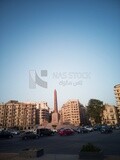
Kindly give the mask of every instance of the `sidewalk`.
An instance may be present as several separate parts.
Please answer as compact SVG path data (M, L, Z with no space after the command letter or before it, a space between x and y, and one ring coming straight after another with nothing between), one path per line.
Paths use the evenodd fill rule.
M78 155L71 155L57 154L46 154L38 158L27 158L19 157L19 154L17 153L0 153L0 160L79 160L79 159ZM104 160L120 160L120 156L116 156L108 155L110 156L105 156Z

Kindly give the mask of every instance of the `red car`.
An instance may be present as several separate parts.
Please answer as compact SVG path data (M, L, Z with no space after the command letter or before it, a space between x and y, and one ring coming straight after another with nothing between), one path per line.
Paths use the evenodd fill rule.
M73 133L75 132L71 129L60 129L58 132L59 135L62 136L75 134Z

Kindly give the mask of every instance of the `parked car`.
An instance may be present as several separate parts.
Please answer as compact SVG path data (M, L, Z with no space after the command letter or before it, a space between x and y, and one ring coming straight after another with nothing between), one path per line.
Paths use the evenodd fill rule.
M55 134L57 131L57 129L52 129L52 130Z
M103 133L112 133L113 131L111 127L102 126L100 132Z
M100 125L97 125L93 127L93 130L96 131L100 131L101 127Z
M90 132L94 131L93 130L93 127L89 126L84 126L84 128L88 130Z
M39 137L39 135L34 133L35 132L26 132L24 133L23 133L21 137L22 137L23 140L30 139L38 139Z
M120 125L116 125L115 128L116 130L120 130Z
M22 130L20 131L20 135L22 135L26 132L23 130Z
M37 134L41 136L49 136L54 135L55 132L47 128L40 128L42 129L37 129Z
M20 131L14 130L7 130L14 135L19 135L20 133Z
M83 127L81 127L77 129L77 132L80 133L88 133L89 131L89 130Z
M74 129L73 127L73 131L77 133L79 133L79 129Z
M70 135L74 134L74 131L71 129L60 129L58 132L59 135L62 136Z
M61 128L56 131L58 132L63 129L65 128Z
M13 138L13 134L7 131L3 130L0 132L0 138Z

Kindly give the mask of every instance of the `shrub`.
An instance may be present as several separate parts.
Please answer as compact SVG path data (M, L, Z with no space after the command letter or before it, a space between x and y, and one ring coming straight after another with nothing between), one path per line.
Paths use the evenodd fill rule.
M97 147L90 143L87 144L82 146L81 151L82 152L98 152L102 150L98 147Z

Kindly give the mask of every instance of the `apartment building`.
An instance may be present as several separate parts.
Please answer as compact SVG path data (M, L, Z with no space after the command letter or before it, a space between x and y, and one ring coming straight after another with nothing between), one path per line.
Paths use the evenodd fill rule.
M44 127L48 124L50 118L50 114L49 111L50 113L50 108L48 106L47 102L39 102L41 103L36 103L37 110L35 111L37 111L36 114L36 123L41 126L45 126Z
M115 106L107 104L105 104L103 112L102 120L102 124L113 125L118 124L118 120L117 109Z
M70 100L64 104L63 105L61 109L61 122L64 124L71 124L76 126L81 125L84 123L85 113L84 107L80 104L79 100Z
M116 100L117 109L119 121L120 124L120 84L118 84L114 86L114 92Z
M4 104L2 102L0 105L0 128L3 128L4 115Z
M0 124L1 128L5 128L18 127L20 129L33 129L35 127L36 121L36 104L34 103L24 103L12 100L10 100L10 101L4 104L1 104L0 107Z

